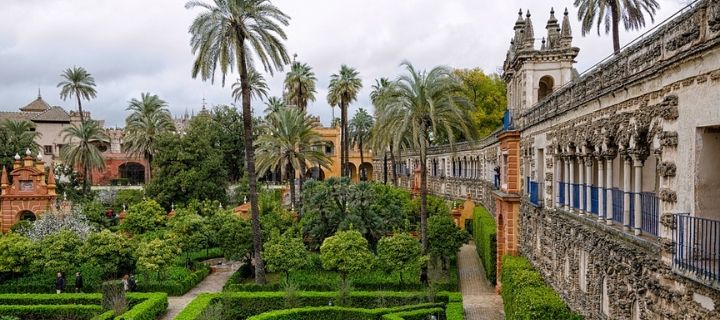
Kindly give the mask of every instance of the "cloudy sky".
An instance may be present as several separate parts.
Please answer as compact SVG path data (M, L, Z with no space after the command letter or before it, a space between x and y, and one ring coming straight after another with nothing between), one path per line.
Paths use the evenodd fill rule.
M192 56L189 45L188 26L200 10L185 10L183 0L3 0L0 12L0 111L14 111L36 98L38 87L49 104L75 109L76 103L61 101L57 87L63 69L77 65L88 69L97 81L98 98L83 104L97 119L105 119L108 126L123 125L128 100L145 92L157 94L166 101L174 114L181 115L187 110L200 110L204 97L208 105L231 104L230 88L191 78ZM371 108L368 95L375 78L383 76L394 78L400 72L399 63L407 59L421 69L443 64L458 68L480 67L487 72L496 72L502 65L519 8L531 11L537 39L545 35L544 27L553 5L559 20L565 7L570 10L575 45L581 48L577 68L582 72L611 53L611 37L594 33L581 37L572 0L383 0L273 0L275 4L292 18L287 31L286 50L312 66L318 78L317 101L310 104L309 111L320 116L326 125L331 119L331 107L325 102L329 77L344 63L360 71L364 86L356 102L351 107L351 114L359 107ZM662 7L656 17L656 23L680 10L688 0L658 0ZM281 95L283 72L268 77L272 95ZM624 32L620 40L625 43L641 34ZM262 102L254 102L256 112L262 112Z

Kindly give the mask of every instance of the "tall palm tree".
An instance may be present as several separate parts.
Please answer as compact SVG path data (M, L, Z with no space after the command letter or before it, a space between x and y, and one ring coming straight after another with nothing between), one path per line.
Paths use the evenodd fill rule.
M307 110L308 101L315 101L316 85L317 80L311 67L305 63L293 62L290 70L286 75L284 82L284 86L287 93L287 100L303 111Z
M395 157L395 151L398 149L393 139L392 128L385 127L379 122L376 121L371 131L370 143L372 146L373 150L383 150L384 154L389 149L392 175L392 181L393 185L397 186L398 180L397 169ZM387 78L382 78L376 79L370 94L370 98L375 108L375 119L381 118L385 111L385 107L390 100L394 97L394 83ZM384 159L387 160L387 153Z
M600 35L601 26L604 24L605 34L612 32L613 40L613 46L615 54L619 53L620 49L619 32L619 27L621 20L626 31L639 29L645 26L646 21L643 11L647 13L651 21L654 22L654 15L660 6L656 0L574 0L574 6L578 8L578 19L582 24L582 35L584 36L592 30L596 24L598 35Z
M274 96L270 97L269 97L265 103L266 107L264 111L267 117L268 116L273 113L278 111L286 107L286 105L284 101L280 98Z
M95 169L102 169L106 166L101 152L98 147L98 144L105 144L109 143L109 137L96 121L89 120L77 125L75 124L62 130L65 144L60 151L60 159L67 165L73 168L81 168L83 173L83 188L85 193L89 192L89 184L92 179L92 171Z
M248 74L255 56L270 74L276 69L281 70L290 60L282 41L287 38L282 26L289 25L289 17L267 0L213 0L213 2L190 1L186 3L186 8L190 9L198 7L204 9L195 19L190 27L192 52L197 55L192 70L193 79L200 75L201 79L214 81L214 74L218 66L222 76L222 82L224 86L226 76L236 67L240 77L243 123L244 127L245 151L249 190L248 194L251 206L253 238L253 251L255 266L255 279L258 284L266 283L264 263L262 256L262 231L260 225L257 198L257 181L254 156L251 99L251 85Z
M342 176L350 176L348 168L349 156L349 143L348 124L347 111L349 104L357 99L357 95L362 87L362 83L358 72L353 68L342 65L339 73L331 75L327 100L330 105L339 105L341 110L341 164L341 172Z
M355 114L350 123L349 129L349 133L351 140L353 146L358 146L360 153L360 166L362 167L364 163L364 150L370 137L370 133L374 123L373 117L363 108L360 108ZM360 168L360 180L366 180L367 178L365 168Z
M152 95L149 93L141 93L140 100L133 98L126 109L132 113L126 118L125 136L123 138L123 145L127 152L133 155L142 156L147 162L147 169L145 175L145 181L148 182L152 177L152 161L156 153L156 143L159 136L165 133L175 131L175 126L170 113L167 107L167 103L156 95Z
M270 114L262 127L263 134L259 135L255 145L257 149L258 171L261 175L277 167L286 168L288 175L291 179L290 187L291 201L296 208L300 208L296 195L294 182L295 172L300 171L300 187L303 183L306 164L311 163L328 169L331 161L324 153L324 144L319 133L315 130L319 124L299 108L284 108Z
M85 121L81 103L81 98L89 101L91 98L95 98L97 93L95 89L96 84L94 79L90 73L82 67L73 67L65 70L61 75L64 80L58 83L57 87L61 88L60 97L65 101L68 97L72 98L74 95L77 100L81 123Z
M269 88L263 76L256 69L252 68L248 70L248 80L250 88L251 93L251 97L261 100L268 97ZM242 86L239 78L231 87L233 89L232 94L233 97L236 102L241 100L242 92Z
M467 113L469 103L459 95L459 82L453 75L451 69L444 67L435 67L428 72L424 71L418 71L408 62L402 62L407 72L398 78L394 86L397 91L395 95L387 104L381 118L377 120L382 126L391 127L397 141L406 140L413 149L420 151L420 169L421 173L420 190L421 203L420 208L422 252L426 255L428 246L427 237L427 152L433 138L441 134L447 136L451 144L455 141L455 132L462 132L469 135L469 129L470 125ZM427 267L422 270L426 280Z

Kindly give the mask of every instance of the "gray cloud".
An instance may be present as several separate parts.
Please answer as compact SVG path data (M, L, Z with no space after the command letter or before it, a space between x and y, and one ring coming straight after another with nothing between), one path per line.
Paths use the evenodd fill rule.
M203 96L209 105L231 103L229 83L224 89L217 81L214 85L189 77L192 60L187 29L197 11L185 10L183 0L124 1L114 0L5 0L0 15L0 111L15 110L33 100L39 87L48 103L74 109L74 103L60 100L55 86L60 80L59 75L65 68L77 65L85 67L95 76L98 86L98 97L85 105L96 118L105 119L108 125L123 125L127 101L143 92L157 93L168 102L173 113L182 114L187 109L199 110ZM569 6L576 45L581 48L577 68L582 71L611 53L610 36L592 34L581 38L571 1L540 0L477 1L473 0L396 0L392 1L274 0L275 4L292 17L286 44L289 54L297 53L299 60L310 63L319 79L317 101L310 106L310 112L321 116L324 123L329 123L331 111L325 96L330 75L338 70L342 63L359 69L364 85L357 102L351 106L351 113L359 107L371 108L368 96L375 79L382 76L393 78L400 72L399 63L407 59L421 69L440 65L464 68L479 67L488 72L494 72L502 65L519 7L531 10L537 38L543 37L550 7L554 6L559 19L565 6ZM677 11L685 1L661 0L661 9L656 18L660 21ZM283 72L267 78L273 95L281 95ZM639 31L620 35L623 43L638 36ZM264 109L257 100L254 104L257 113ZM230 83L237 77L229 76Z

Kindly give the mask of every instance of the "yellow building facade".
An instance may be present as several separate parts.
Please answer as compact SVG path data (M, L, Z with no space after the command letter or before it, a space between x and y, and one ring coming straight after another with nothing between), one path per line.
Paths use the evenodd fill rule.
M329 168L319 168L319 180L331 177L341 177L341 165L340 152L342 144L341 141L341 131L339 126L333 127L320 127L316 129L322 139L326 144L325 149L325 154L331 158L332 162ZM374 156L373 152L368 148L364 148L362 156L358 147L352 147L349 154L349 168L351 180L355 182L360 181L361 171L366 171L363 175L369 180L373 180L373 169L372 160ZM310 170L316 177L314 170L318 170L318 168L314 168Z

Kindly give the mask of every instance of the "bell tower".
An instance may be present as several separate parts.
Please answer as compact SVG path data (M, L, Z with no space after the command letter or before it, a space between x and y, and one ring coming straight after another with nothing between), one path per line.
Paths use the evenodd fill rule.
M503 68L503 77L507 84L508 107L512 119L518 119L522 113L531 108L561 86L576 78L577 74L573 67L574 61L579 52L579 48L572 46L572 33L567 8L563 14L562 26L559 23L552 8L546 27L546 36L540 39L540 48L535 47L536 39L529 9L524 16L521 9L514 27L514 35L507 53Z

